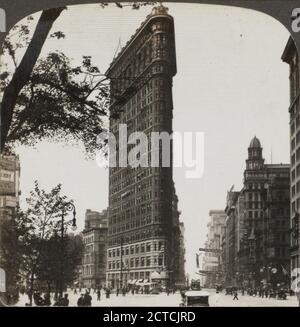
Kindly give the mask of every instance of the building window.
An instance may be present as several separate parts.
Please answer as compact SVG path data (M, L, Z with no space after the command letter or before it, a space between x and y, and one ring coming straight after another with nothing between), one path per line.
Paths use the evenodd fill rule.
M146 248L146 252L150 252L151 250L151 243L147 243Z
M146 265L148 268L151 264L151 257L147 257L146 260Z
M134 246L131 246L130 249L130 254L134 254Z

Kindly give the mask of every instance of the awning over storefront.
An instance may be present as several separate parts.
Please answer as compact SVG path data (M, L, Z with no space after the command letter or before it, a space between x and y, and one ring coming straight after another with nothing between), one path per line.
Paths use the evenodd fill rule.
M163 271L161 272L155 271L151 273L151 280L154 280L152 281L157 280L168 279L167 272Z
M160 273L156 271L155 271L151 273L151 280L161 279Z

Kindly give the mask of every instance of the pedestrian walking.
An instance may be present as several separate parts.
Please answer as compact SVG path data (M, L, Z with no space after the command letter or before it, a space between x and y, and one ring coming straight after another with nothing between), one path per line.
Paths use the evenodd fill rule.
M81 294L77 302L77 306L84 306L84 294Z
M265 291L265 297L268 298L269 294L269 292L267 288Z
M69 306L69 302L68 295L67 293L63 295L65 296L59 301L59 306L65 306L63 307Z
M88 306L88 307L92 306L92 298L89 292L87 291L84 296L84 306Z
M240 300L238 299L238 295L237 291L234 291L234 295L233 300Z
M51 299L49 291L48 293L46 293L45 292L43 301L45 306L50 306L51 304Z
M101 299L101 292L99 288L97 291L97 301L100 301Z

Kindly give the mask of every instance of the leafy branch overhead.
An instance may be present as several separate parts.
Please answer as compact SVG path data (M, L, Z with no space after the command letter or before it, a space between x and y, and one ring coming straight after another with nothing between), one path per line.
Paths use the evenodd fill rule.
M1 106L1 152L12 149L15 145L23 145L32 146L44 139L53 142L62 141L69 144L76 144L83 143L87 154L92 156L102 145L97 143L97 137L103 130L104 123L103 118L108 115L109 97L109 81L92 62L92 57L83 54L81 66L74 66L69 58L63 53L55 51L49 53L43 58L39 58L44 44L48 38L56 38L62 42L66 36L63 31L50 32L54 23L66 8L54 8L43 11L37 23L32 37L29 27L33 18L29 16L26 22L15 26L5 41L3 47L3 55L11 59L14 72L7 66L5 71L1 70L0 79L0 91L3 95ZM136 1L132 3L114 3L117 7L122 8L129 5L134 9L138 9L142 6L155 4L155 2L140 2ZM24 53L19 63L17 52L22 50ZM109 3L101 2L101 7L106 7Z
M72 66L70 59L60 52L51 52L44 58L38 59L26 83L21 90L16 99L8 132L6 136L6 147L20 144L31 146L44 139L51 141L62 141L66 143L74 143L83 142L87 153L92 155L97 148L97 135L102 132L103 118L107 113L109 98L109 90L108 81L92 63L91 57L84 55L80 66ZM20 44L14 46L11 41L7 39L4 49L16 63L16 51L21 48ZM1 74L1 91L5 91L9 87L12 77L7 70ZM29 41L28 31L22 24L17 31L26 45ZM65 37L64 32L54 32L49 37L61 39Z
M90 57L83 57L81 66L72 67L70 61L63 53L57 52L53 52L48 54L46 58L39 59L32 72L28 82L23 88L17 99L9 132L7 136L7 140L8 144L14 144L33 145L42 139L46 139L54 142L59 141L70 142L75 141L83 141L88 153L95 151L97 147L97 135L102 132L102 127L103 123L102 118L106 115L109 101L109 90L107 79L101 75L97 67L92 65ZM9 76L2 82L5 83Z

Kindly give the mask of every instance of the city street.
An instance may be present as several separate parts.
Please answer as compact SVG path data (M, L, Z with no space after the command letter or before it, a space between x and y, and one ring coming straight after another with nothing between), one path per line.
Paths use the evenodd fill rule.
M92 306L105 307L112 306L119 307L117 306L128 307L159 307L161 306L178 307L181 301L181 297L179 293L167 295L165 292L158 295L147 295L137 294L133 295L129 294L124 297L122 295L116 296L115 292L107 299L102 291L101 300L97 302L97 296L91 292L92 300ZM290 297L288 296L287 300L268 299L245 295L243 297L240 293L238 296L239 300L233 300L233 296L222 293L216 294L215 290L208 290L211 294L209 302L211 307L297 307L298 305L297 300L295 296ZM77 302L79 295L74 295L71 290L69 293L70 306L77 306ZM17 306L24 306L28 300L28 296L21 296Z

